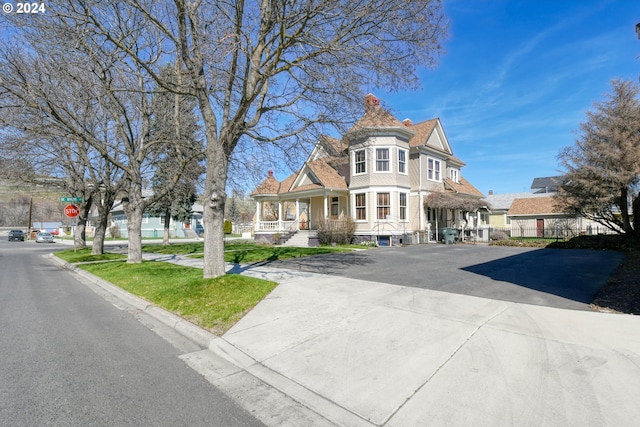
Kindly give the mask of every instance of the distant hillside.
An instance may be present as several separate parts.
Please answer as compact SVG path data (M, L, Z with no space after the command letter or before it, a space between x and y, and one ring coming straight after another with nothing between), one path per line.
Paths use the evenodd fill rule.
M28 183L20 181L3 178L0 178L0 201L8 201L21 196L31 196L39 198L58 198L64 195L64 191L57 185L53 182L48 182L43 180L39 183Z
M63 213L64 205L58 200L65 195L63 190L51 180L43 180L39 183L27 183L22 181L0 178L0 226L12 226L26 227L28 222L30 202L32 202L31 215L32 222L48 222L53 221L68 222Z

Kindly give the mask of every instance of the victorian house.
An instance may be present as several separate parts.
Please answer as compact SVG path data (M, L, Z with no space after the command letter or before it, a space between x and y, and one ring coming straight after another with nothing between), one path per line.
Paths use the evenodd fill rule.
M440 229L451 226L468 238L481 238L483 228L481 212L487 205L482 194L462 176L461 170L466 164L454 155L441 123L437 118L413 124L410 120L400 121L380 106L379 100L370 93L365 98L365 115L340 139L326 136L320 139L307 160L297 172L280 182L270 172L267 178L252 193L257 209L254 231L256 240L274 241L276 236L301 234L313 241L313 231L321 221L340 221L348 216L356 223L355 242L370 241L383 245L426 242L440 239Z

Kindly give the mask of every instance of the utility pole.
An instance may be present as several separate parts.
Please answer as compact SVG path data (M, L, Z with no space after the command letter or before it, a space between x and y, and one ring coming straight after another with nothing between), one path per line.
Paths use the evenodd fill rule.
M30 196L30 200L29 207L28 215L27 234L27 239L30 239L31 233L32 210L33 202L33 196Z

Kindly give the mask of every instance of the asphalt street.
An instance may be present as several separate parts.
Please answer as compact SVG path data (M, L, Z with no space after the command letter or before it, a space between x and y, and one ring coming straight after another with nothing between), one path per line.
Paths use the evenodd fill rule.
M480 245L450 245L434 244L403 247L392 247L349 253L342 253L274 261L268 264L274 268L283 268L404 286L441 291L505 301L572 309L589 310L588 305L623 258L623 254L610 251L569 250L503 247Z
M15 426L85 426L89 425L120 426L165 426L188 425L226 426L259 426L264 425L182 361L181 356L202 350L169 328L144 315L133 316L116 302L106 300L78 281L77 276L46 259L43 255L51 252L55 245L27 242L8 242L3 235L0 245L0 424Z

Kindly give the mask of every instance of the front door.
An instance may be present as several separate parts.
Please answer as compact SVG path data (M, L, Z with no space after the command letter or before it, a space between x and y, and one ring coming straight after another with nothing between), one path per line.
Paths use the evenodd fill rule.
M536 225L537 237L544 237L544 219L537 219L536 221Z

